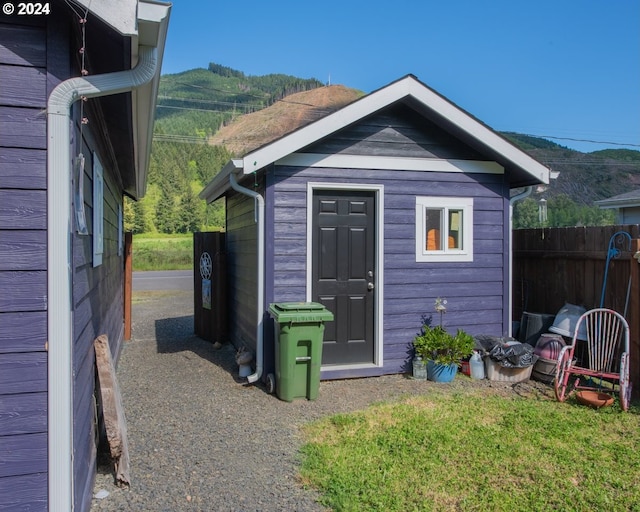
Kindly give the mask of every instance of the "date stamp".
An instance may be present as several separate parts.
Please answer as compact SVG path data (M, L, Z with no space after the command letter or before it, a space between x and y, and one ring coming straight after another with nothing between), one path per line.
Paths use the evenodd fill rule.
M49 2L4 2L2 5L2 13L8 16L12 15L25 16L45 16L50 14L51 10Z

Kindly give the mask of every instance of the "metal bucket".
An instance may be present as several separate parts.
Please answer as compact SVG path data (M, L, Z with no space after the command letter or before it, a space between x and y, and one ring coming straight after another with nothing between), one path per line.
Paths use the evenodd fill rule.
M549 384L551 384L555 378L556 373L557 359L547 359L540 356L537 361L534 365L532 372L532 378L539 381Z

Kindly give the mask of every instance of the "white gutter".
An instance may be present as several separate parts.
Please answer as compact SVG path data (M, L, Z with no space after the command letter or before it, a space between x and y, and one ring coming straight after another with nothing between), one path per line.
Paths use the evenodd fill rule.
M509 278L508 308L509 314L510 320L513 312L513 216L514 204L518 201L522 200L530 196L534 186L527 186L523 192L510 198L509 209L509 272L508 270ZM512 337L512 322L511 319L508 323L508 336Z
M257 315L256 338L256 368L255 372L247 377L249 383L253 383L261 378L263 370L263 328L264 304L264 249L265 245L264 224L264 218L265 206L263 197L256 192L241 186L237 182L233 172L229 176L229 183L234 190L240 193L254 198L255 202L255 221L257 224L257 240L258 244L257 251Z
M140 46L138 64L130 70L92 76L72 78L61 83L51 92L47 107L47 171L48 265L47 269L48 289L48 455L49 512L73 512L73 368L72 363L73 321L71 249L73 226L71 192L72 187L71 142L72 121L71 116L71 106L82 97L90 98L129 92L151 81L158 71L157 48Z

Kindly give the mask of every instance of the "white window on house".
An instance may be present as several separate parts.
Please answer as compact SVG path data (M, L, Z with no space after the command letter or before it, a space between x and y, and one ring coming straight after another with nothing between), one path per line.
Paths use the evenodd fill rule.
M103 168L95 152L93 155L93 268L102 264L102 258L104 250L104 185Z
M473 261L473 198L416 196L416 262L460 262Z

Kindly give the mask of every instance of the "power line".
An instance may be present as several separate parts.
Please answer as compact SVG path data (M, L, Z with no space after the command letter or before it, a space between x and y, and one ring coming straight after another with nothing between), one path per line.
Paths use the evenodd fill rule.
M232 112L225 110L203 109L182 107L166 105L156 105L156 108L170 109L177 110L183 110L197 112L219 113L223 113L232 114Z
M234 107L241 106L246 107L246 106L258 109L264 108L264 104L254 104L239 102L233 102L214 100L210 100L190 98L184 98L159 95L158 98L160 100L164 100L179 101L193 103L198 103L215 105L236 106Z
M544 138L556 140L567 140L577 142L582 142L600 144L612 145L621 146L625 146L640 147L640 144L628 143L624 143L608 141L599 141L595 140L585 139L566 137L560 137L548 135L520 134L526 136L538 138ZM516 131L512 133L517 133Z

